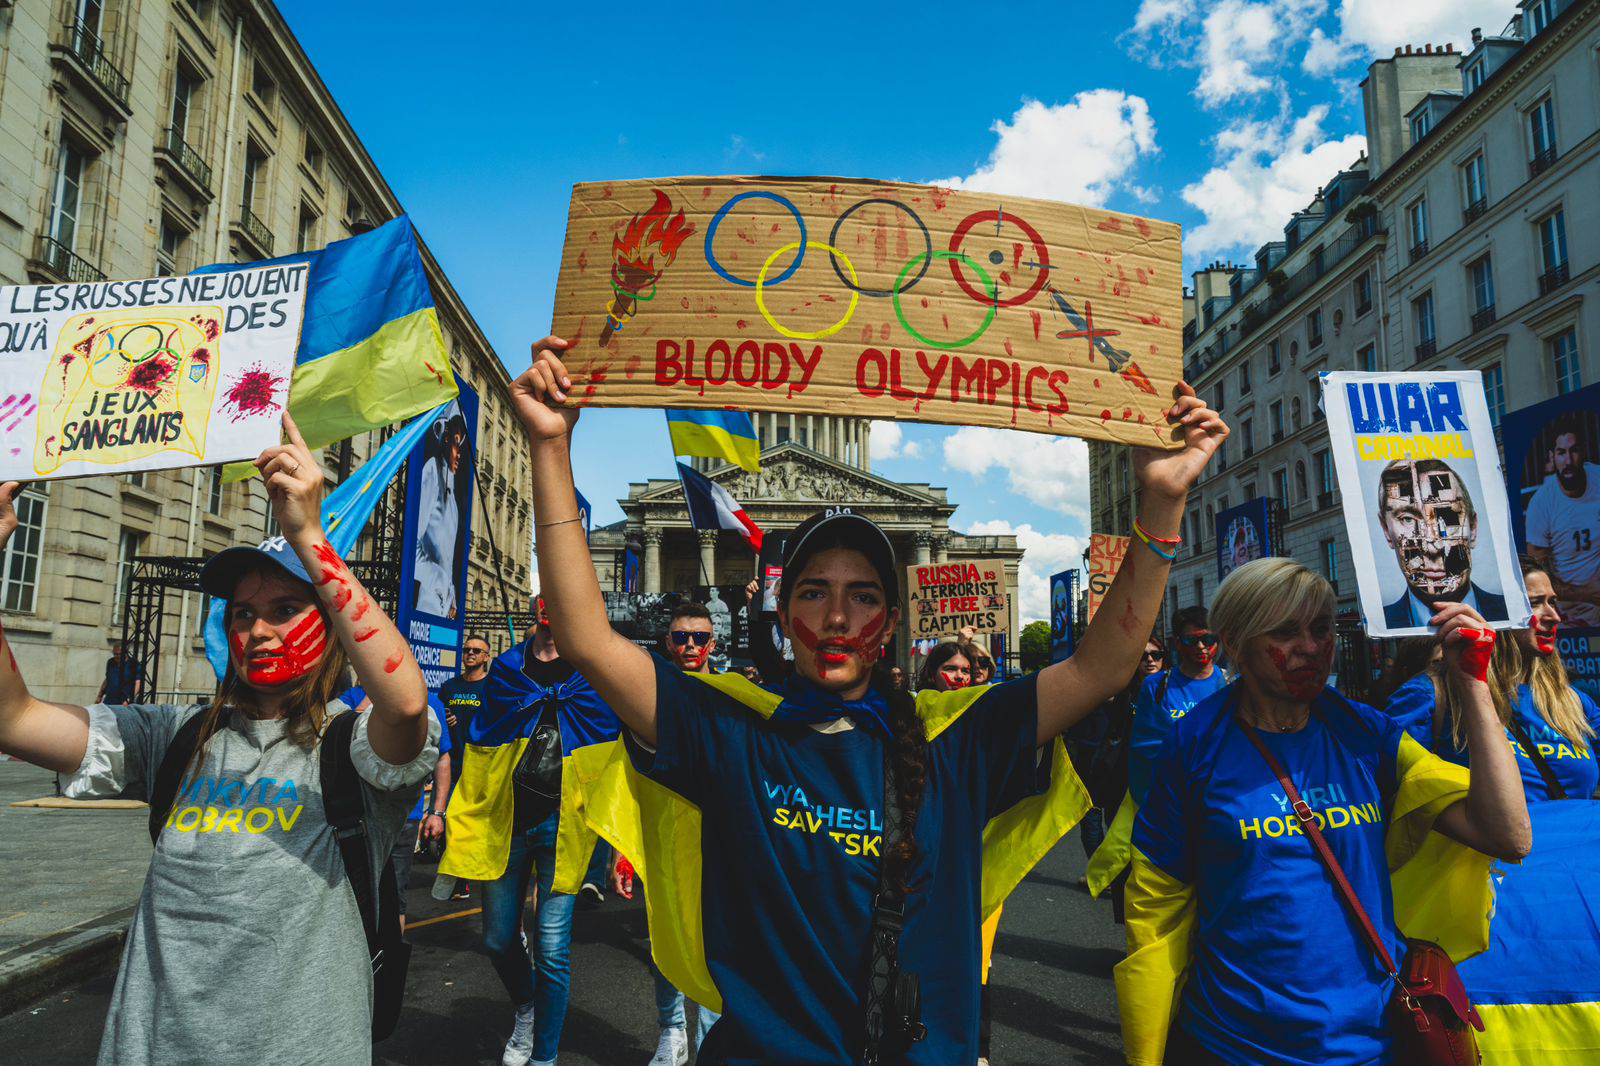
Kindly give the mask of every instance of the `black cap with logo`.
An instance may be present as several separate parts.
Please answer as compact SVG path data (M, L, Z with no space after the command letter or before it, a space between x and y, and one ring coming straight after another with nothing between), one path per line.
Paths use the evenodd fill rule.
M843 545L862 552L878 575L884 590L887 606L894 607L898 601L898 579L892 546L884 531L868 518L855 513L847 506L835 506L813 515L788 535L784 547L779 595L780 600L787 599L791 583L813 555L827 547Z

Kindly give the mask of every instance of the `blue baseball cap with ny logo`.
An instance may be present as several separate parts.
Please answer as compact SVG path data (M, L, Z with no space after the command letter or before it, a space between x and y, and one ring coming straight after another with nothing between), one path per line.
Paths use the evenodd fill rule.
M274 536L266 539L257 546L236 546L225 549L213 556L203 565L200 576L200 584L205 593L221 599L230 599L240 577L249 572L260 570L265 563L275 566L297 580L311 584L311 580L302 562L283 536Z

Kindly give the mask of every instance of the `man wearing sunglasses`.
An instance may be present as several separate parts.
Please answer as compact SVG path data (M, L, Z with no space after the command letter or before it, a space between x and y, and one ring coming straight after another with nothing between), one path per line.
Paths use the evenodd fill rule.
M712 616L706 607L696 602L684 601L675 608L670 619L664 644L667 657L683 671L693 673L710 672L711 658L717 647Z
M490 659L488 642L482 635L472 634L464 639L462 654L462 672L456 677L443 682L439 689L438 697L446 712L446 725L450 736L453 770L456 779L460 780L466 748L467 723L482 709ZM451 899L467 899L470 893L469 880L457 878Z
M1219 648L1218 640L1209 627L1206 608L1196 605L1179 610L1175 616L1173 647L1177 660L1170 670L1153 673L1145 679L1136 698L1130 736L1129 791L1134 801L1142 805L1151 783L1151 766L1169 727L1202 700L1224 686L1225 678L1215 662Z

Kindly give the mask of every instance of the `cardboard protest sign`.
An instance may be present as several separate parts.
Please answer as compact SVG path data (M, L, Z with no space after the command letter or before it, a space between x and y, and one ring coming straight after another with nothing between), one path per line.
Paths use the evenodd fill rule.
M1004 562L997 559L908 566L907 570L908 614L911 641L958 636L962 628L969 626L980 633L1008 632L1010 624L1010 609Z
M0 480L57 478L250 460L281 439L281 422L296 354L305 297L306 265L291 264L230 272L110 283L0 287Z
M1050 202L905 184L853 180L722 177L583 184L574 187L555 308L555 331L574 344L564 356L579 403L593 406L735 408L1005 427L1175 448L1164 414L1181 375L1182 281L1179 229L1173 224Z
M1362 609L1369 636L1406 636L1432 633L1427 623L1436 603L1462 600L1475 607L1494 628L1522 628L1531 614L1516 558L1504 481L1480 375L1474 371L1417 374L1338 372L1323 375L1323 399Z
M1111 584L1129 547L1130 537L1099 533L1091 533L1088 557L1089 567L1085 625L1092 620Z

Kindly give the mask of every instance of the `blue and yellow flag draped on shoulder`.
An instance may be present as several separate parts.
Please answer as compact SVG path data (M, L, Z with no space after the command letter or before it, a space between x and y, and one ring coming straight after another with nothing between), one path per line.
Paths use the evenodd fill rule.
M723 999L711 980L705 957L701 908L702 857L700 808L638 771L620 741L587 747L564 759L562 807L555 884L556 892L576 892L597 835L629 857L649 887L645 898L653 959L664 976L693 1001L720 1012ZM984 830L981 905L983 920L994 914L1027 873L1088 812L1089 798L1058 737L1050 744L1051 774L1048 790L1020 801L991 820ZM917 704L930 744L965 713L989 686L940 693L919 692ZM771 719L784 700L738 674L685 674L716 689L764 719Z
M447 808L447 847L438 869L443 874L480 881L493 881L505 873L514 823L515 799L511 776L539 721L543 708L553 703L568 767L576 756L605 741L616 741L621 727L612 709L576 670L567 679L549 687L533 680L522 669L530 646L526 642L498 656L491 665L482 709L469 720L460 775L453 787ZM583 865L588 863L589 851L584 852Z
M760 443L749 413L721 410L672 410L665 413L675 455L719 459L753 472L759 472Z
M312 450L366 431L386 426L443 404L457 393L433 298L411 222L402 215L367 233L330 244L324 248L255 263L210 265L196 273L224 272L266 265L307 263L308 285L299 347L289 393L289 411ZM227 479L236 480L254 472L248 464L230 464Z
M1493 898L1488 857L1431 830L1441 811L1467 797L1468 770L1432 756L1407 734L1401 738L1395 769L1397 782L1385 844L1393 894L1395 923L1406 936L1435 941L1457 962L1483 951L1488 944ZM1177 1015L1183 983L1192 954L1197 908L1194 887L1170 876L1131 844L1131 872L1127 895L1127 956L1114 970L1126 1059L1132 1066L1161 1066L1170 1027Z

